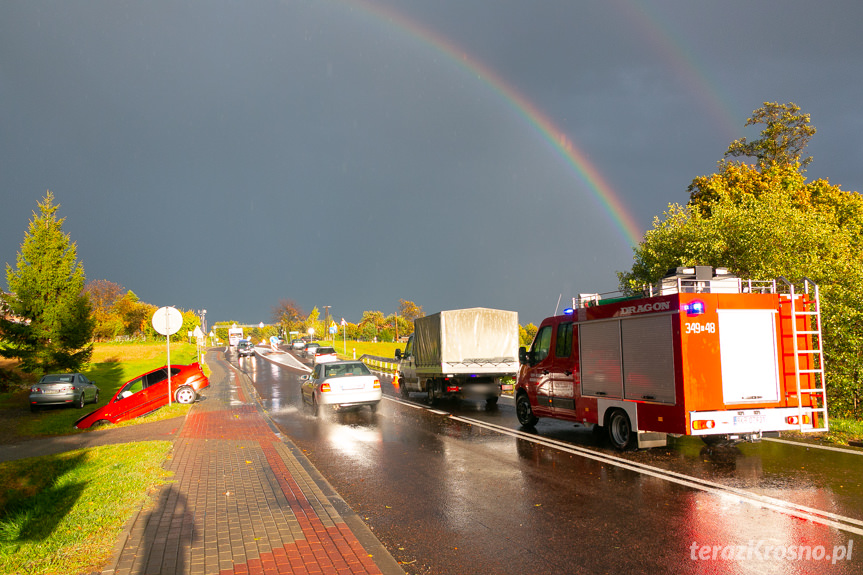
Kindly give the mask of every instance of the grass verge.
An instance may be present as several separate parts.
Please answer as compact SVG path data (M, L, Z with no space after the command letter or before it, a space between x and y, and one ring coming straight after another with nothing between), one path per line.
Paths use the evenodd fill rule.
M109 560L116 540L125 523L142 505L150 489L168 482L169 473L161 466L171 450L171 442L141 442L84 449L60 454L0 463L0 485L5 486L0 496L0 575L24 573L36 575L83 573L98 571Z
M381 342L376 343L372 342L346 341L337 340L334 342L328 342L327 345L332 345L340 358L345 359L354 359L354 350L356 353L356 360L365 354L390 358L394 357L395 349L400 349L403 351L405 347L405 343Z
M863 439L863 421L852 419L834 418L829 418L829 431L817 433L782 432L781 437L785 439L792 439L797 441L830 445L842 445L849 446L851 442L860 443Z

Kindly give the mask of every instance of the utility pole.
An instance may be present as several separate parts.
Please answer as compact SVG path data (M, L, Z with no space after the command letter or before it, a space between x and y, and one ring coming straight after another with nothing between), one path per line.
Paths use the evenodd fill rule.
M332 306L326 305L328 306L322 306L325 310L325 316L324 325L325 333L329 335L329 323L330 325L329 316L330 318L329 310Z

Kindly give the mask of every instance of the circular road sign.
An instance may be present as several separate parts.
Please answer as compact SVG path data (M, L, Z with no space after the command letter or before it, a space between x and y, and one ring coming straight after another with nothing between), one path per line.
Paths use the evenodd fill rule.
M162 307L155 311L152 320L152 324L155 330L162 335L172 335L179 331L183 322L182 314L175 307Z

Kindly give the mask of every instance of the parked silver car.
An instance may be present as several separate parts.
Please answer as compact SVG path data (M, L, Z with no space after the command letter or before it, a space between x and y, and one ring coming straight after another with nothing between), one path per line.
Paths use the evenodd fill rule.
M37 384L31 386L29 400L31 410L36 411L41 407L55 405L73 405L78 408L83 408L86 403L98 403L99 393L99 388L81 373L74 373L70 374L50 374L43 376Z

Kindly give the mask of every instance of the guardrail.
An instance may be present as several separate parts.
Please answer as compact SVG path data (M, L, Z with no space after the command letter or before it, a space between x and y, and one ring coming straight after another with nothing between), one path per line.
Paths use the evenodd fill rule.
M390 373L395 373L398 368L398 363L394 358L390 358L365 354L358 358L369 367L372 368Z

